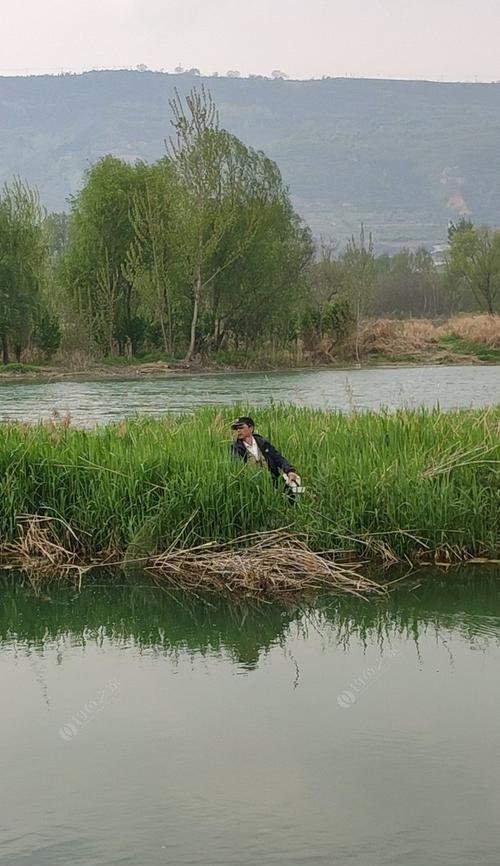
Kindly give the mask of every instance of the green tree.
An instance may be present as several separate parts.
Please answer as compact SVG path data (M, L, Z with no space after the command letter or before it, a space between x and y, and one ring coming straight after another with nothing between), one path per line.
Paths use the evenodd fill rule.
M218 277L246 253L256 229L257 211L252 211L244 233L232 231L241 216L241 189L251 175L252 159L245 160L246 148L236 138L220 128L216 107L210 94L202 88L200 92L194 88L184 103L177 92L170 104L173 114L174 137L170 141L169 152L178 180L177 237L179 241L178 254L183 271L186 275L191 309L190 328L186 360L191 360L195 351L199 316L204 314L209 302L208 295Z
M313 250L310 232L294 212L277 165L262 154L255 152L234 140L234 161L238 169L237 178L229 187L236 216L215 253L213 266L220 268L208 294L207 325L208 348L218 348L224 340L260 342L267 337L285 335L305 291L305 275ZM233 250L245 252L231 256ZM227 267L220 267L224 262L228 263Z
M456 222L450 221L447 232L448 238L448 242L452 243L451 242L457 233L464 232L474 229L474 225L471 220L464 217L462 217Z
M479 304L486 307L487 312L492 316L495 311L495 303L500 291L500 232L484 227L477 228L468 223L459 230L452 233L446 261L447 270L449 279L470 290Z
M87 172L85 185L77 196L73 198L68 250L64 258L62 270L64 282L84 325L88 340L104 354L113 354L117 345L121 353L128 347L130 351L135 351L138 339L137 318L138 299L125 268L128 252L134 239L134 229L131 213L134 196L139 188L143 189L148 168L142 164L130 165L112 156L105 156Z
M12 348L17 361L21 361L21 355L29 340L33 326L47 265L47 250L43 228L44 212L40 204L38 193L17 177L10 185L5 185L0 196L0 332L3 362L8 364Z
M354 323L352 311L348 299L344 296L338 296L333 300L322 303L320 305L310 306L305 310L300 319L300 331L306 348L310 351L324 353L329 360L334 360L334 352L350 334Z
M144 186L134 195L131 216L135 237L128 251L125 274L138 291L141 299L141 307L151 324L159 326L164 353L174 354L175 341L178 336L179 288L184 276L181 272L178 250L180 245L178 212L179 206L179 192L175 170L171 162L165 158L149 168L146 174Z
M366 237L365 230L363 224L361 226L359 240L352 236L341 259L344 271L344 286L352 308L355 322L355 349L356 359L359 363L359 333L362 316L366 315L373 294L375 270L375 261L373 241L371 233Z
M50 312L42 306L38 312L37 316L34 323L33 338L34 345L40 349L48 360L53 356L60 346L61 340L61 331L58 317Z

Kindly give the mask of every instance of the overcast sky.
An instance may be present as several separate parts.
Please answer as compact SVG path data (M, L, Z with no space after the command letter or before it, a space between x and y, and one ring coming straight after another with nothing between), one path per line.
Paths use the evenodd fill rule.
M175 66L198 67L205 74L230 70L266 75L278 68L295 78L346 75L455 80L500 80L500 0L52 0L50 0L2 0L0 74L18 74L72 71L94 68L132 67L141 63L155 69L173 70Z

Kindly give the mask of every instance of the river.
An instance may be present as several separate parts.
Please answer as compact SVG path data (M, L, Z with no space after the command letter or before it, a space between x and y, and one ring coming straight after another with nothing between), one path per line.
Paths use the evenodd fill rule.
M266 373L232 373L177 375L120 380L112 379L97 381L59 381L46 383L0 382L0 420L35 420L48 418L54 410L64 413L69 412L76 425L91 425L119 420L125 416L141 413L160 415L170 412L190 411L202 405L225 405L240 401L254 408L273 401L343 411L388 408L408 408L440 406L444 409L500 404L500 368L496 366L427 366L338 370L309 370Z
M500 782L497 764L500 746L500 571L487 567L478 571L426 573L412 577L386 600L366 602L328 596L312 602L258 603L154 588L129 575L117 587L104 574L80 590L59 584L34 594L27 580L15 575L0 576L0 676L3 690L0 718L0 862L10 866L285 866L497 866L500 861ZM94 425L141 412L156 415L242 401L255 408L272 400L344 411L418 406L465 407L500 403L499 367L413 367L363 370L225 374L125 380L0 384L0 418L32 421L69 410L76 425Z
M415 576L388 600L372 603L328 597L309 603L232 603L218 596L195 597L133 583L111 588L103 578L81 590L56 585L36 595L17 576L0 579L1 758L0 861L8 866L269 866L280 863L289 866L497 866L500 861L500 799L499 756L500 572L484 571Z

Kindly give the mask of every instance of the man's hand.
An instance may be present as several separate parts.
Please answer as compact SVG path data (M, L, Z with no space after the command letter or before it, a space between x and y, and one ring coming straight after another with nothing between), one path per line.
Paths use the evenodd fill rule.
M291 471L287 473L287 476L290 481L297 481L298 479L298 477L297 473Z

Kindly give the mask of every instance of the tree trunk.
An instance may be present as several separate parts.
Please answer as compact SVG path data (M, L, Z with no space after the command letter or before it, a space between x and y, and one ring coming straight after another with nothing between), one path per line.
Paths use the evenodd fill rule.
M17 363L21 362L22 347L20 344L16 344L15 347L15 355Z
M493 316L495 313L493 303L493 299L490 288L490 282L488 279L488 288L486 294L487 314Z
M157 291L159 302L159 308L160 324L164 349L164 353L169 356L173 355L173 334L172 309L169 288L165 282L161 291L159 285ZM167 320L165 322L165 312Z
M132 340L133 350L135 353L136 347L132 338L131 329L132 314L131 307L131 301L132 289L130 284L127 284L125 295L125 319L126 337Z
M360 363L359 352L359 342L360 320L360 308L359 297L356 304L356 322L355 345L355 354L356 360L358 364Z
M220 349L223 343L225 336L225 330L222 323L222 319L217 319L216 327L215 342L215 349L218 350Z
M193 358L196 342L196 333L200 299L201 295L201 288L202 284L201 279L201 267L198 267L198 270L194 295L194 299L192 316L190 334L190 340L188 350L185 357L185 362L190 362Z
M2 336L2 359L4 364L9 364L9 355L8 338L5 332Z
M165 275L161 276L158 261L158 257L156 248L156 244L153 237L153 254L154 276L156 294L158 302L160 326L162 335L164 353L168 355L172 353L172 320L170 299L169 294L165 280ZM166 310L168 322L168 337L164 314Z
M164 320L163 313L160 309L160 324L162 336L164 353L168 355L169 353L169 342L167 338L166 330Z

